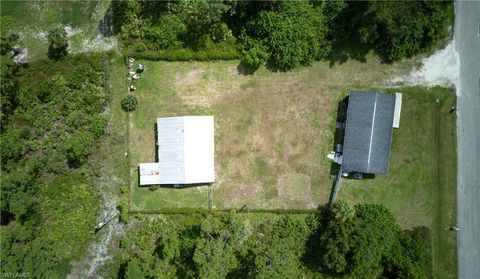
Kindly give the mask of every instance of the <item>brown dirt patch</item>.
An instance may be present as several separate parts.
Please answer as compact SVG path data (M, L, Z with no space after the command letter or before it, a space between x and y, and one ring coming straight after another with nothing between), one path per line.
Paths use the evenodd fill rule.
M289 200L301 201L310 200L311 188L311 177L308 175L297 173L287 174L282 175L278 178L277 185L278 194L279 198Z
M226 187L220 190L226 194L222 195L223 200L223 204L226 204L230 208L240 207L246 204L250 205L253 200L257 199L262 192L263 187L261 183L257 182L252 182L248 183L222 183L221 187Z
M183 75L179 73L176 74L175 79L175 85L179 85L183 86L188 85L195 85L195 84L200 78L202 71L197 69L193 70L191 70L187 72L187 73Z

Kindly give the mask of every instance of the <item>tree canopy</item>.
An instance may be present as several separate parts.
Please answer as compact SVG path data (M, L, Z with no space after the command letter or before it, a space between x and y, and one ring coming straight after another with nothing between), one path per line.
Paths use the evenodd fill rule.
M310 65L313 61L326 58L336 43L344 41L351 44L361 43L368 48L372 48L387 62L399 60L431 49L440 40L447 36L447 27L453 23L453 6L451 1L415 1L411 2L393 1L373 1L361 2L337 1L284 1L262 2L234 1L189 1L185 0L172 2L127 0L113 2L116 29L121 35L126 47L142 52L169 51L172 60L182 57L185 48L210 53L226 50L230 58L231 50L240 52L242 63L254 70L266 62L272 69L287 70L303 65Z
M353 207L340 202L335 208L318 215L311 214L297 215L268 215L260 218L253 214L239 214L234 212L209 214L205 216L196 215L194 223L179 221L175 218L158 219L154 221L143 220L140 225L128 232L121 243L122 253L114 260L124 278L145 277L223 278L295 278L299 277L318 278L328 278L332 276L343 278L426 278L429 263L425 243L419 230L402 231L390 212L384 206L371 204L360 204Z

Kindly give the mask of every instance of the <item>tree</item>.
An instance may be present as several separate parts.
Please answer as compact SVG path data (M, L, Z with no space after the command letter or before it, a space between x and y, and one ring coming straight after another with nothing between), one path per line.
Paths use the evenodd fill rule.
M417 228L412 231L405 231L400 235L399 240L395 248L395 252L390 255L385 262L385 264L383 275L386 278L398 278L402 279L415 278L428 278L426 267L430 265L424 243L421 234L421 228Z
M87 131L80 131L75 133L69 137L65 141L65 146L67 157L71 166L77 167L83 164L91 153L92 149L92 145L94 141L94 136L91 132Z
M260 41L253 39L247 36L242 36L243 46L241 63L242 63L248 67L253 70L257 70L263 63L267 61L268 57L268 53L266 47L262 45Z
M253 244L249 250L249 257L252 258L252 265L250 268L249 277L262 278L289 278L300 277L302 265L299 259L304 252L305 244L310 232L310 229L303 220L296 220L288 215L281 218L272 226L260 236L256 236L256 239L253 239Z
M137 107L138 103L138 101L135 96L129 95L122 99L121 104L123 109L128 112L134 111Z
M200 47L202 43L202 38L211 37L212 32L221 24L223 16L229 11L231 7L222 1L209 1L205 0L193 1L181 0L183 1L171 2L167 3L167 9L168 13L178 16L186 26L188 36L185 38L188 43L195 48Z
M259 41L268 49L269 55L269 64L275 68L282 70L288 70L301 65L309 65L315 60L325 57L330 51L329 44L325 38L326 32L326 27L322 13L320 8L316 8L307 2L303 1L287 2L280 2L278 11L270 10L261 11L254 19L247 24L245 29L246 34Z
M149 48L157 50L162 49L174 48L178 48L182 46L182 41L181 43L180 38L186 31L186 27L184 23L180 19L180 18L174 15L164 15L159 18L158 23L154 27L148 28L145 33L145 37L148 42Z
M446 37L447 27L452 7L452 3L447 1L438 2L434 1L414 1L410 2L394 1L370 1L361 3L349 3L349 15L346 15L353 26L356 33L362 42L373 46L385 61L396 61L419 53L429 49L440 39Z
M94 161L80 169L75 169L88 161L88 156L97 145L96 139L104 132L106 121L99 113L103 110L106 98L103 88L103 54L81 54L65 58L58 61L44 60L33 61L26 67L16 67L4 58L8 56L2 56L2 108L8 108L10 117L2 117L0 158L1 164L0 202L1 210L0 244L2 251L1 272L27 272L36 277L45 278L64 278L70 260L83 256L88 242L92 239L93 231L98 213L98 196L93 186L97 178L98 163ZM12 84L16 87L13 91Z
M4 37L1 37L2 41L2 54L0 58L0 98L1 107L0 116L0 124L3 131L3 126L7 123L11 115L17 106L19 102L17 97L19 86L17 75L19 68L12 60L8 52L10 50L10 46L4 46ZM6 39L10 43L10 39Z
M197 267L200 278L225 278L227 274L236 268L239 264L236 255L236 250L240 248L240 241L248 236L246 232L245 227L241 219L233 211L228 214L220 217L212 215L204 220L201 227L202 236L197 239L193 259Z
M64 28L60 27L57 27L49 32L48 35L49 46L48 51L48 56L53 59L57 60L62 58L68 54L68 43L67 34Z
M394 261L404 260L404 256L397 255L403 255L401 241L404 235L391 213L383 205L367 204L358 204L353 209L345 203L338 203L331 211L315 238L319 245L318 249L320 256L317 262L318 266L323 273L339 276L350 276L354 278L378 278L384 273L384 269L397 270L399 265ZM388 278L397 277L392 270Z

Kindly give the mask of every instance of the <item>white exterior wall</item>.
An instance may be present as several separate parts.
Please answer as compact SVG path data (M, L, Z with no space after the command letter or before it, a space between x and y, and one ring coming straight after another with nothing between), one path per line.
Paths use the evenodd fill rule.
M394 115L393 124L393 128L399 128L401 115L402 97L402 93L395 93L396 95L395 104Z

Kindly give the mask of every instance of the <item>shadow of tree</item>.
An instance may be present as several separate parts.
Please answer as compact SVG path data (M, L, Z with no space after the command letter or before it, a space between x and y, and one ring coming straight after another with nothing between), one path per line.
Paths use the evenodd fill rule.
M253 69L242 62L240 62L238 66L237 64L236 70L237 68L237 73L240 75L253 75L255 73L256 69Z
M331 54L325 59L329 62L329 66L332 67L339 63L339 65L343 64L349 60L355 60L364 63L366 62L366 55L372 50L372 46L365 44L361 43L358 38L352 37L353 38L346 39L339 41L333 45Z
M334 133L334 140L332 144L332 150L335 151L337 150L337 145L339 144L343 144L344 134L344 130L343 126L346 120L347 113L348 97L345 97L344 99L339 102L338 102L337 106L336 123L336 127ZM336 163L332 162L331 165L330 171L330 175L335 175L337 174L340 167L341 166Z
M103 17L99 22L98 24L98 28L103 37L111 37L117 34L119 30L115 30L114 25L114 15L112 5L111 3L110 5Z
M320 262L322 261L321 254L322 248L320 242L320 237L324 234L327 227L326 225L331 217L331 210L326 206L321 206L318 213L316 213L316 217L317 223L313 231L310 235L306 243L305 247L305 251L301 258L301 260L305 265L308 269L316 272L320 272Z

